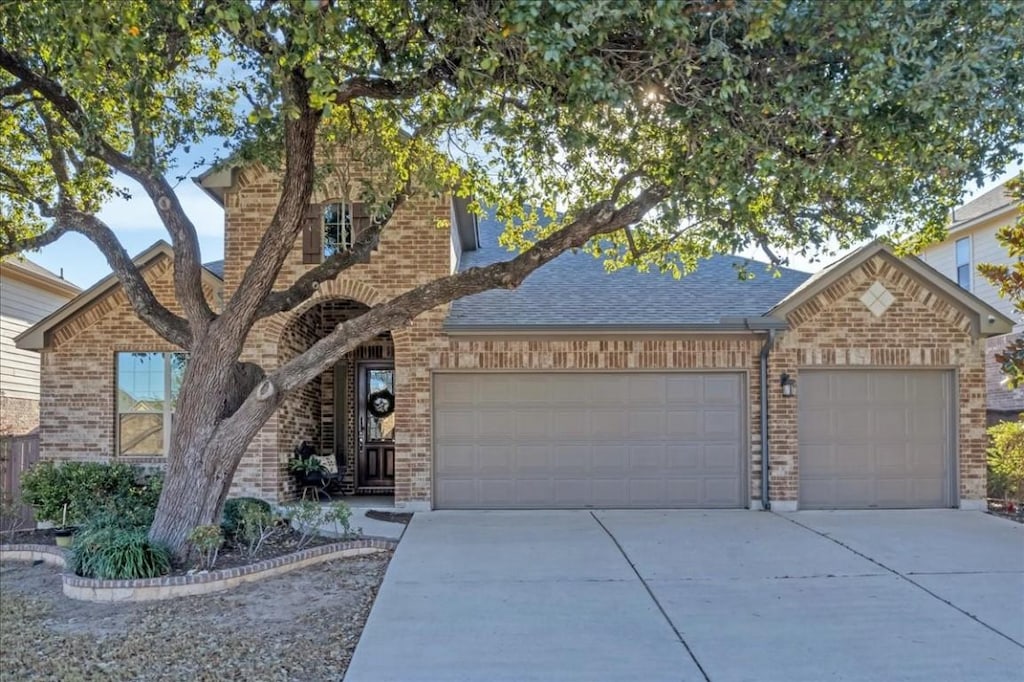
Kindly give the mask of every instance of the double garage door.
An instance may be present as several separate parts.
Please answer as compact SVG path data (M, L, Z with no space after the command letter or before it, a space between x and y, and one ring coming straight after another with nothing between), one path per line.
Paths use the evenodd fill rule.
M434 501L437 508L708 508L745 506L747 494L744 485L746 452L744 375L737 373L463 373L434 375Z

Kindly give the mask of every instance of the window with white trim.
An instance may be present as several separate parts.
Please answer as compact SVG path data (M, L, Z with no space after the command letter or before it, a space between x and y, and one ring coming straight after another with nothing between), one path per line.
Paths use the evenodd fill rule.
M964 289L969 291L971 288L971 245L970 236L959 239L955 243L956 273L956 280L959 286Z
M304 264L318 264L336 254L351 250L362 232L370 226L370 218L366 204L357 202L330 201L322 204L314 203L309 205L302 234L302 258Z
M118 352L116 356L117 396L117 451L118 455L157 456L166 455L170 447L170 438L176 404L188 357L186 353L150 352Z
M353 242L352 217L350 206L344 203L336 202L323 205L323 257L327 258L337 253L351 249Z

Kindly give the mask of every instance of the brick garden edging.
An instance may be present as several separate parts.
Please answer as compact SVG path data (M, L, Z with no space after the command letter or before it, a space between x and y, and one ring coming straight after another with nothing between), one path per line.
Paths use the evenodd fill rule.
M323 545L241 567L187 575L133 580L101 580L82 577L68 573L62 574L63 593L71 599L99 602L134 602L162 600L224 591L245 583L257 581L334 559L370 554L393 549L398 545L393 541L374 539L364 539ZM9 545L0 548L0 560L39 561L62 568L66 566L66 555L61 549L46 545Z

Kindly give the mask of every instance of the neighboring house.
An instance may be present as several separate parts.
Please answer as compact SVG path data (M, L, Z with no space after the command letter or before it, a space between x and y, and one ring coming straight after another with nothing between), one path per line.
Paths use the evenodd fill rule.
M684 279L626 271L606 275L601 263L584 254L565 253L514 289L488 292L425 312L410 324L366 342L284 403L253 441L235 477L233 491L281 501L297 494L286 463L301 440L345 461L344 484L351 493L393 494L397 505L412 508L761 507L765 487L773 508L983 507L986 487L983 341L1010 329L1012 321L916 259L898 260L882 245L872 243L811 277L786 269L776 278L755 267L751 282L737 276L738 258L713 257ZM43 353L42 457L53 459L119 457L126 461L159 462L166 447L182 356L134 317L117 282L109 278L19 337L19 346ZM419 194L402 205L371 258L321 286L314 297L295 310L261 321L252 331L244 358L271 370L307 348L340 322L415 285L509 255L496 244L500 225L471 217L462 200ZM197 180L225 209L225 261L206 266L209 298L231 296L249 262L279 190L279 176L258 166L206 173ZM281 273L279 286L292 281L334 248L345 248L366 218L361 204L345 204L341 186L318 190L306 229ZM159 298L172 306L171 250L161 242L136 259ZM351 160L354 176L370 171ZM770 468L761 469L766 445Z
M954 211L946 240L928 247L919 255L921 259L966 290L970 291L1014 321L1014 329L1010 335L993 337L987 340L986 367L986 388L989 423L1016 418L1024 409L1024 389L1010 390L1002 384L1003 376L994 355L1007 345L1010 337L1024 332L1024 322L1010 300L1000 297L997 288L978 272L977 265L985 263L1008 266L1016 261L997 240L995 235L999 229L1013 223L1019 215L1019 203L1012 199L1003 183Z
M35 429L39 423L40 358L38 353L16 348L15 337L78 294L80 289L59 276L28 260L20 258L11 258L0 262L0 435L23 435Z

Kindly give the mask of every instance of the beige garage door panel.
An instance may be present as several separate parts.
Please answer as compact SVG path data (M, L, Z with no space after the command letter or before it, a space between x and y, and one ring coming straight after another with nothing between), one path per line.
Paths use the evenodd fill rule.
M815 371L800 372L799 411L800 473L800 508L922 508L951 506L951 420L952 380L949 371L873 370Z
M720 507L743 507L743 383L741 374L557 374L479 374L436 374L434 390L435 506L444 508Z

